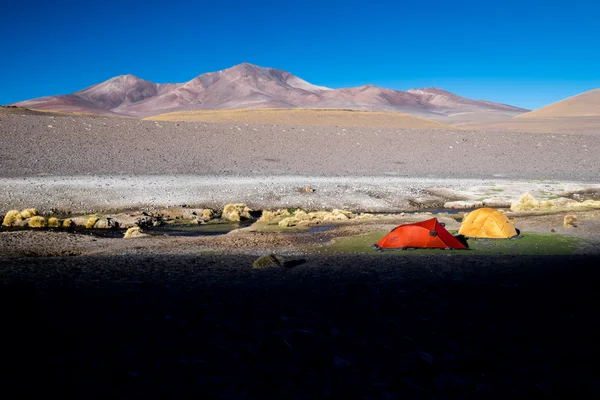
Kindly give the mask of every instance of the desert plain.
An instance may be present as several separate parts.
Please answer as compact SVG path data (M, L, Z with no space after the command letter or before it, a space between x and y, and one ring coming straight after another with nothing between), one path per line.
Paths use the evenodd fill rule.
M175 397L189 395L228 399L351 397L376 400L401 396L437 398L481 396L487 398L598 395L600 380L590 366L600 354L596 342L598 327L594 317L600 264L600 133L595 127L538 129L451 124L398 113L342 110L215 110L163 114L146 119L5 108L0 109L0 215L33 207L40 216L83 222L80 227L33 228L14 226L0 229L0 277L4 304L19 304L8 308L6 318L11 328L3 333L15 349L6 360L15 384L23 392L61 393L73 397ZM377 252L369 246L397 225L435 217L456 233L465 214L482 205L502 209L521 231L522 238L511 240L469 240L470 250L405 250ZM279 221L306 212L333 211L337 218L301 220L286 226ZM248 213L241 221L226 221L223 208L228 204L243 204ZM275 253L283 262L264 266L254 264L259 257ZM125 229L139 225L145 222L137 238L123 239ZM531 193L538 203L518 208L522 194ZM280 210L275 223L260 216ZM201 221L205 209L211 216Z

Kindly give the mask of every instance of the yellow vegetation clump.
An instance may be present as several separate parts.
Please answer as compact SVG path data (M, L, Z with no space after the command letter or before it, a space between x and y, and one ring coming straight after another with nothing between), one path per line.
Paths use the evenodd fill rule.
M11 210L9 211L8 211L4 218L3 222L3 226L7 226L8 227L13 226L14 222L19 221L23 219L19 211L17 210Z
M70 219L65 219L62 224L62 227L65 228L70 228L74 226L74 222Z
M214 214L214 212L210 209L203 209L202 213L203 217L210 219L213 218Z
M140 227L134 227L130 228L125 232L124 237L125 239L138 238L147 236L147 235L143 233Z
M98 222L99 218L97 217L90 217L86 223L85 227L86 229L90 229L94 228L95 224Z
M250 214L252 210L244 204L239 203L235 204L227 204L223 209L222 215L222 219L225 219L234 222L238 222L242 220L251 220L252 218Z
M55 217L50 217L47 223L48 227L55 228L60 226L60 221Z
M325 221L341 221L356 218L356 215L348 211L335 209L330 212L326 211L307 212L302 210L296 211L293 216L282 219L278 224L281 227L305 226L309 225L317 225Z
M524 193L521 197L518 202L513 202L511 205L511 211L515 212L524 211L536 211L559 210L588 209L596 209L600 208L600 201L596 200L587 200L580 202L566 198L559 198L551 200L541 201L536 200L530 193Z
M541 203L533 197L530 193L526 192L520 198L518 202L513 202L510 209L514 212L523 211L528 211L538 209Z
M577 225L577 217L574 215L567 215L564 217L563 224L565 228L567 228L573 226L571 227L576 227Z
M27 219L37 215L37 210L33 208L29 208L31 209L25 209L20 212L20 214L23 219Z
M34 216L30 218L29 218L27 222L28 222L28 226L32 228L40 228L45 227L47 226L47 222L45 218L41 216Z
M274 211L266 210L263 211L260 220L259 218L259 222L268 223L273 221L281 217L287 216L291 215L289 211L285 209L279 209Z
M600 208L600 200L586 200L580 203L569 204L569 206L574 207L592 208L596 209Z

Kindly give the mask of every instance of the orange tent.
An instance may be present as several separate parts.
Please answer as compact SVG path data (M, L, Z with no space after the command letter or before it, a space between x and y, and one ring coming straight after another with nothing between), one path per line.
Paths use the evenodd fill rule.
M435 217L428 220L412 224L407 224L398 226L376 243L373 247L379 250L384 249L428 248L447 249L468 249L466 243L463 243L444 228L444 227Z

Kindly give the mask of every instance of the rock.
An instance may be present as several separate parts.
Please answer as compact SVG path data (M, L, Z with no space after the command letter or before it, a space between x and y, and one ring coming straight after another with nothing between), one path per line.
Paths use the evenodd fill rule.
M253 219L250 213L252 210L244 204L240 203L235 204L227 204L223 209L221 218L233 222L239 222L245 220L251 220Z
M566 215L564 218L563 222L563 226L566 228L571 227L577 227L577 217L574 215Z
M162 225L162 217L146 214L136 220L136 224L138 227L145 228L151 227L158 226Z
M113 228L113 224L107 219L103 218L98 218L97 222L94 224L93 228L98 229L108 229Z
M214 216L215 215L213 211L209 209L203 209L201 212L197 213L196 212L192 213L197 224L203 224L209 222Z
M443 204L444 209L445 208L452 209L456 209L460 210L469 209L479 208L483 206L483 202L479 201L450 201L452 202L447 202Z
M274 254L268 254L270 255L263 256L254 261L252 265L252 269L260 269L276 267L283 267L284 263L283 259L281 256Z
M493 197L495 198L485 199L482 202L483 206L487 207L498 208L510 208L512 203L509 199L497 197Z
M304 190L306 191L304 192L310 193L315 192L315 189L312 188L308 186L306 186Z

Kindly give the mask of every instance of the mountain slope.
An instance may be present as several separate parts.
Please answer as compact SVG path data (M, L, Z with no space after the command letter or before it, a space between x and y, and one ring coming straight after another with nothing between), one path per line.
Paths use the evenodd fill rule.
M407 91L394 90L368 85L353 88L333 89L314 85L285 71L243 63L221 71L205 73L183 84L157 84L129 75L119 76L70 95L52 96L20 102L14 105L35 109L87 112L101 114L114 114L138 117L145 117L175 111L256 108L329 108L374 111L395 111L428 118L433 118L447 123L456 120L476 120L490 116L508 118L527 111L516 107L491 102L468 99L443 90L434 88L414 89Z
M569 117L583 117L600 116L600 89L595 89L568 98L521 115L518 118L546 118Z

